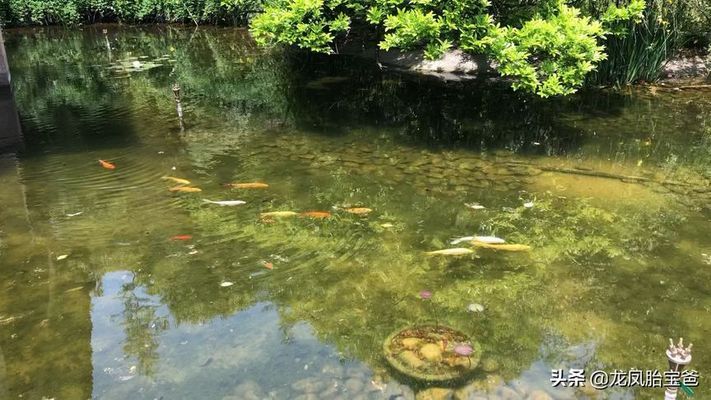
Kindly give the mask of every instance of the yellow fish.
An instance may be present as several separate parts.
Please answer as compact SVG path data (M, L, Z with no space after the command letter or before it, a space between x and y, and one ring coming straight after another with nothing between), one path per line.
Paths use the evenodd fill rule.
M203 191L200 188L194 187L181 186L177 186L169 189L169 191L174 192L181 192L190 193L199 192Z
M451 249L446 249L434 251L427 252L424 254L431 255L464 255L474 253L474 251L468 248L449 248Z
M352 214L360 215L364 215L369 213L373 211L372 209L363 207L357 207L353 208L347 208L343 210L345 211Z
M164 176L160 179L166 180L170 180L177 183L185 185L189 185L191 183L190 181L186 179L169 176Z
M290 217L298 215L298 213L293 211L272 211L274 212L269 212L261 213L260 216L262 218L283 217Z
M237 189L259 189L268 188L269 186L268 184L259 182L252 182L248 183L230 183L223 185L226 187Z
M491 249L516 252L532 250L530 246L521 244L493 244L480 242L475 240L470 243L476 247Z

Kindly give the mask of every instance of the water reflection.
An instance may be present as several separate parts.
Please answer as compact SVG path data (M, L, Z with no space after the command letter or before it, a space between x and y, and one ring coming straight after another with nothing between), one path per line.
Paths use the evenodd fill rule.
M663 368L665 361L654 349L663 349L666 336L702 337L709 328L709 293L701 284L711 278L701 255L711 248L708 235L709 165L708 99L697 93L671 95L595 93L549 102L526 98L493 83L465 82L451 84L378 70L363 60L259 53L240 30L122 29L110 26L106 36L95 26L82 31L18 30L7 35L27 150L18 156L4 156L0 170L0 246L3 293L0 297L0 343L9 373L9 396L87 398L121 398L140 392L140 397L289 398L315 392L326 398L365 396L383 398L425 388L393 375L381 358L382 340L394 330L409 324L436 322L458 327L480 342L491 367L462 388L472 393L550 390L544 371L562 363L613 368ZM447 247L450 238L477 233L498 235L535 248L530 253L510 254L485 249L465 258L424 258L423 252ZM258 213L276 211L331 211L328 219L296 218L266 224ZM185 91L186 131L180 132L170 89L177 80ZM198 194L170 193L163 175L180 176L203 190ZM268 181L268 190L227 190L222 183ZM236 208L205 204L201 199L247 201ZM364 205L375 210L367 216L350 215L341 208ZM424 289L433 291L432 306L425 306L416 294ZM571 390L555 393L558 399L585 396ZM483 314L466 311L472 301L484 305ZM711 365L707 354L694 359L700 369ZM100 168L97 159L111 160L116 170ZM477 201L486 208L472 211L462 204ZM651 391L636 393L639 398L655 397ZM189 241L170 240L177 235L190 235Z

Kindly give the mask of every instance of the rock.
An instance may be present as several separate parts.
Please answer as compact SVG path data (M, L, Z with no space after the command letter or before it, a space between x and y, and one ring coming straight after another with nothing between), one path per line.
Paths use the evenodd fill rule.
M528 396L526 399L529 400L553 400L551 396L546 392L541 390L533 390Z
M523 398L513 389L509 387L505 386L501 386L496 390L496 394L502 399L500 400L522 400Z
M498 371L499 367L499 363L495 360L492 358L485 358L481 360L480 368L485 372L490 373Z
M454 390L447 388L431 388L418 392L414 399L418 400L449 400L453 398Z
M399 358L407 365L411 367L416 369L422 367L425 363L412 351L405 351L399 354Z
M260 400L264 398L265 394L259 384L252 380L248 380L236 386L233 390L234 397L245 400Z
M362 390L364 386L364 382L362 380L355 378L351 378L347 380L346 381L344 385L345 387L348 391L350 395L352 395Z
M293 399L295 400L319 400L319 398L316 394L310 393L306 393L308 394L303 394L298 396Z
M339 387L337 386L332 386L328 388L327 388L319 394L320 399L325 399L323 400L329 399L329 400L334 398L335 397L339 394Z
M482 388L474 385L468 385L458 389L454 393L453 397L455 400L459 400L488 399L485 393Z
M439 345L431 343L428 343L420 348L420 354L427 360L431 362L436 362L441 360L441 350Z
M415 396L414 392L407 386L393 382L389 382L386 386L383 392L382 391L382 396L378 396L378 398L390 399L397 400L414 400Z
M306 393L314 393L319 392L325 389L327 385L327 383L314 377L310 377L296 381L297 382L292 383L291 387L294 391Z
M420 343L421 343L421 339L415 338L406 338L402 340L402 343L403 347L409 350L413 350L419 347Z
M333 377L339 377L343 376L344 372L344 370L342 366L338 364L332 363L334 364L328 364L324 365L321 371L322 374Z

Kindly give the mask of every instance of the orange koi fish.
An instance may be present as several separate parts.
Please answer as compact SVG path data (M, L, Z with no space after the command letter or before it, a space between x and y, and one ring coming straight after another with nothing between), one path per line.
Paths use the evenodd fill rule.
M345 211L352 214L361 215L365 215L373 211L372 209L363 207L356 207L352 208L347 208L343 210Z
M320 218L327 218L331 216L331 213L326 211L306 211L308 212L303 212L299 214L299 215L303 217Z
M190 240L192 239L192 235L188 235L187 234L183 235L177 235L170 238L171 240L176 241L183 241Z
M268 184L259 182L252 182L248 183L228 183L223 186L235 189L259 189L268 188L269 186Z
M113 170L117 167L112 163L104 160L99 159L98 161L101 166L106 169Z
M190 193L199 192L203 191L201 189L196 187L181 186L177 186L169 189L169 191L174 192L181 192Z
M266 269L273 270L273 263L265 261L263 261L262 264Z

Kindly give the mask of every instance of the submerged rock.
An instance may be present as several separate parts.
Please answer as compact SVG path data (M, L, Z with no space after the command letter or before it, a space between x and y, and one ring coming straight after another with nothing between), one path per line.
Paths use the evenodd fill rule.
M431 388L418 392L415 398L417 400L448 400L453 399L454 390L447 388Z
M425 363L412 351L404 351L398 356L404 363L410 367L417 369L422 367Z

